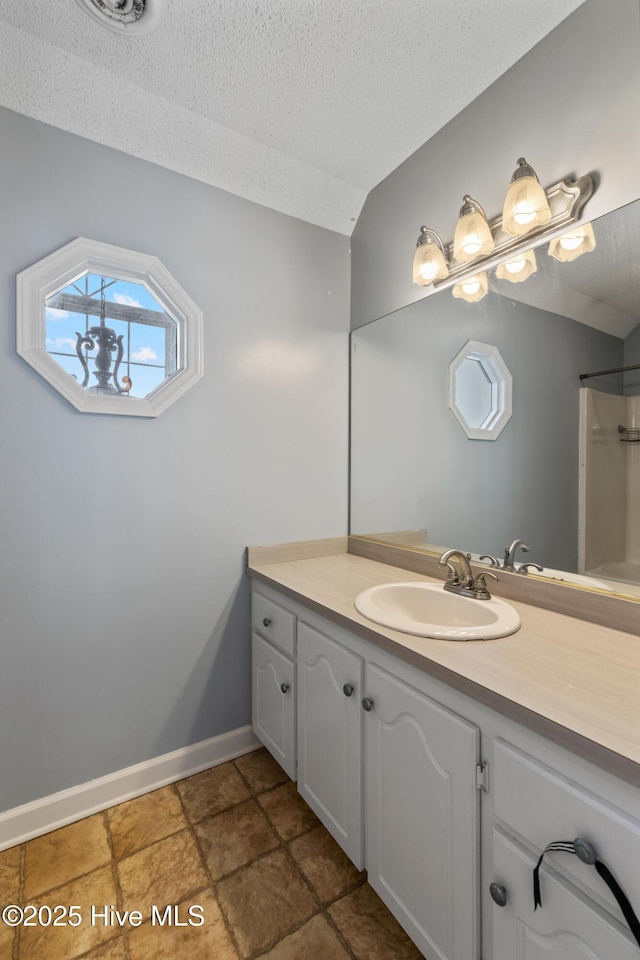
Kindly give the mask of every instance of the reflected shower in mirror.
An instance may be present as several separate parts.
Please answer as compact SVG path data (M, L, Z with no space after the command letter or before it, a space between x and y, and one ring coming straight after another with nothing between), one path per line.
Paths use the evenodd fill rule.
M622 442L616 426L597 418L583 422L581 443L581 394L640 396L640 370L580 379L582 374L640 364L640 259L635 255L640 239L640 201L593 222L598 247L572 263L559 263L539 250L537 274L515 287L492 277L489 294L476 305L457 300L445 289L352 332L351 465L351 533L394 542L420 543L429 550L451 547L502 558L505 546L520 536L532 547L526 558L554 571L589 572L599 568L614 591L640 596L640 586L621 576L617 562L640 566L640 536L634 539L633 530L640 527L640 506L630 502L635 467L640 474L640 444ZM447 405L449 365L470 340L495 345L512 377L512 416L493 444L467 438ZM628 404L619 416L629 430L640 426L638 404ZM584 475L588 437L597 446L595 471ZM599 530L600 546L589 555L589 527Z

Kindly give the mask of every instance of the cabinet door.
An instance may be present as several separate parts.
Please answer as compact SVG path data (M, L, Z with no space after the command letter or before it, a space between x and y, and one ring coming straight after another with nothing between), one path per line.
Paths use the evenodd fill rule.
M365 685L367 701L365 806L366 814L366 864L369 882L429 960L476 960L479 956L479 858L478 841L479 799L474 777L479 755L479 729L379 668L368 664ZM504 960L512 955L496 954Z
M335 641L306 624L298 623L298 790L359 870L363 865L362 782L362 712L361 708L363 665L362 659Z
M496 829L494 833L494 880L503 887L506 893L506 904L501 907L493 904L493 953L496 958L511 958L515 960L637 960L639 948L631 943L631 937L621 926L616 927L597 906L584 897L544 864L540 873L542 905L534 913L532 873L536 859L521 848L513 838Z
M295 674L294 663L254 631L252 635L252 719L254 732L290 777L295 780Z

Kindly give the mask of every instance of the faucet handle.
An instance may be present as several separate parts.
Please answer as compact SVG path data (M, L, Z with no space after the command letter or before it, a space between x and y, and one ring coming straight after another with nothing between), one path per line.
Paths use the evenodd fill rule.
M473 581L472 586L475 599L490 599L491 597L486 584L486 578L490 577L497 581L499 580L498 576L490 571L486 571L478 574Z
M479 561L483 561L485 560L489 561L490 565L493 567L500 567L500 562L495 556L491 555L479 555Z
M521 573L526 575L529 571L529 568L535 568L538 572L542 572L544 568L538 564L533 562L526 562L528 563L521 564L517 572Z
M447 569L447 574L446 579L447 583L453 584L457 584L459 581L458 572L455 567L449 560L443 562L441 561L439 562L439 566L445 566Z

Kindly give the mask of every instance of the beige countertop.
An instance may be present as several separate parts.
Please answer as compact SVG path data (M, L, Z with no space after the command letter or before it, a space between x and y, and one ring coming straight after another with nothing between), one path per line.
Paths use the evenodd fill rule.
M427 576L349 553L338 546L336 552L302 559L274 559L265 548L249 548L249 575L283 591L286 595L486 705L523 724L635 785L640 785L640 637L509 599L520 615L522 626L514 636L488 641L454 642L415 637L375 625L355 611L354 596L368 587L387 582L432 580Z

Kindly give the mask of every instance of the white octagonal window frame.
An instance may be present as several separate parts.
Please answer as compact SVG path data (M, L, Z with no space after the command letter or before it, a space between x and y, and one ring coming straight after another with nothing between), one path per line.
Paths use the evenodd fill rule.
M17 274L17 353L80 412L132 416L155 417L173 403L201 378L203 371L203 313L157 258L143 253L85 238L78 238ZM144 285L175 323L177 352L175 372L145 398L123 395L101 395L89 392L72 376L63 369L46 350L46 299L87 273Z
M503 430L512 415L512 376L497 347L477 341L469 340L449 364L449 407L469 439L486 440L495 440ZM456 376L466 360L472 360L479 363L487 379L490 392L489 413L478 427L469 423L457 401Z

